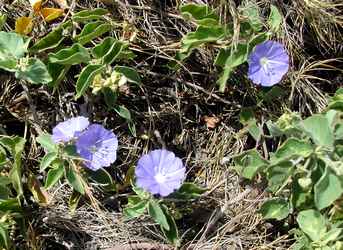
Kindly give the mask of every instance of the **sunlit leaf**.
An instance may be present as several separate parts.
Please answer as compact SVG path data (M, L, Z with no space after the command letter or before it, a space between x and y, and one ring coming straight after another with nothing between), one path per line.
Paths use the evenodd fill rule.
M52 79L45 64L41 61L39 59L33 58L29 58L21 67L17 70L15 74L17 78L25 80L31 83L38 84L46 84L52 81Z
M271 5L270 10L270 14L268 20L268 24L270 29L275 32L278 31L282 22L282 16L278 9L275 5Z
M314 241L320 241L321 239L325 234L327 230L326 225L325 218L318 211L314 210L303 210L305 211L301 211L297 217L297 221L299 226L303 232L304 232Z
M85 48L81 45L77 43L71 47L64 49L60 50L55 54L50 54L49 57L50 62L53 63L65 65L75 65L83 63L89 62L91 59L88 52L86 48Z
M44 171L46 168L50 167L50 166L55 159L56 159L58 155L57 152L49 152L51 153L47 153L41 160L40 165L40 171Z
M343 191L343 181L342 177L336 175L330 168L331 167L326 167L325 171L322 176L316 184L315 183L314 190L314 196L316 207L320 210L329 206L342 195Z
M34 198L39 204L44 205L48 204L49 202L49 196L48 194L43 187L42 188L40 183L33 174L30 174L28 178L28 184L27 182L28 187L33 195Z
M78 22L83 22L97 20L102 19L104 15L105 15L109 13L108 10L102 8L98 8L96 9L89 10L85 10L75 13L72 17L73 21Z
M267 166L268 162L269 161L264 160L256 149L251 149L253 150L246 151L239 155L234 157L235 168L237 172L243 176L244 178L251 179L263 168Z
M76 86L76 95L75 97L76 99L82 96L86 91L90 85L96 75L103 71L105 69L105 65L91 64L89 65L87 65L82 71L77 81Z
M108 23L106 23L102 21L96 21L98 22L94 22L86 24L82 30L80 34L75 37L76 41L83 45L86 44L94 39L99 37L105 33L109 32L112 28L112 25Z
M69 199L69 202L68 203L70 212L72 215L75 211L79 203L80 199L83 196L80 193L74 190Z
M183 16L188 19L192 19L196 21L199 25L207 26L211 26L218 25L219 17L214 12L214 11L209 8L208 5L204 5L196 4L190 3L192 4L181 5L180 10Z
M5 24L7 19L7 15L5 14L1 14L0 12L0 32L2 30Z
M45 133L40 135L39 135L36 140L47 152L57 152L58 148L56 143L54 143L50 134Z
M303 121L304 128L305 130L316 144L323 146L332 147L334 142L334 138L332 130L331 130L328 118L323 115L319 114L310 117Z
M167 222L169 226L169 229L167 229L161 226L161 229L166 237L169 241L172 244L177 247L180 245L180 241L178 233L178 229L174 219L173 217L168 210L168 208L164 205L162 203L161 208L166 218Z
M182 40L182 47L180 52L182 53L186 53L193 49L198 47L203 44L212 42L216 42L225 36L226 32L224 27L220 26L204 27L206 26L200 26L193 32L189 32Z
M25 38L22 36L18 34L10 32L5 32L1 31L0 34L0 62L2 58L4 58L13 57L17 59L22 58L28 50L28 46L30 42L30 39Z
M47 177L45 183L45 188L48 189L54 186L62 177L64 173L64 168L63 164L60 164L60 163L56 165L55 168L50 169L47 174Z
M36 42L30 49L30 51L35 52L41 52L46 50L55 48L61 44L61 43L67 36L68 35L64 33L72 26L72 21L66 21L68 22L62 24L45 36Z
M274 219L281 220L287 217L290 212L288 203L286 200L280 199L273 199L266 201L261 207L259 211L265 219Z
M66 172L66 177L69 183L73 188L75 190L81 194L85 194L85 188L83 180L81 176L75 171L70 167L69 167Z
M142 84L141 83L141 79L136 69L130 67L124 66L115 66L114 69L115 71L120 73L124 76L126 77L127 81L134 83L138 85Z
M234 49L230 47L225 49L221 49L219 53L216 58L215 63L217 65L223 67L223 72L219 79L218 79L217 83L219 86L220 91L223 92L225 89L228 78L229 79L230 75L236 67L242 64L247 61L248 55L248 44L238 44L237 48L235 49Z
M48 22L52 21L60 17L64 14L64 10L63 9L53 8L42 8L40 13L41 13L44 18L45 21Z
M261 10L260 9L256 2L252 1L246 1L245 5L242 8L242 15L247 19L250 26L255 32L261 31L262 27L263 29L263 24L262 19L260 15Z
M32 31L33 27L33 19L30 17L18 17L20 18L16 19L15 28L15 32L19 34L26 35L30 33Z
M148 203L148 201L139 199L137 203L136 204L132 204L132 200L128 207L124 208L123 212L126 219L130 219L138 217L142 215L146 211Z
M92 49L92 53L94 57L102 60L102 63L109 64L113 62L120 56L122 51L126 48L127 48L128 44L121 41L119 41L111 37L107 37L99 44Z
M33 10L34 10L35 13L38 13L40 11L42 3L42 0L29 0Z
M151 217L163 228L167 230L170 230L170 226L169 225L166 217L162 209L161 208L159 203L152 199L152 200L149 201L148 208L148 212Z

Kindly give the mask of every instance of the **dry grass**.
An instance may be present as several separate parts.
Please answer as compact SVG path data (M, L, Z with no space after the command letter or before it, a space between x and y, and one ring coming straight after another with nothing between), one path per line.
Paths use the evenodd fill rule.
M189 205L192 211L183 218L180 227L184 249L287 249L291 243L287 237L276 232L277 228L262 220L256 211L267 195L260 186L248 186L237 177L232 170L231 156L251 146L249 139L242 131L237 117L241 107L255 105L260 90L252 86L244 76L244 69L236 72L230 81L227 93L219 94L215 85L218 72L212 64L216 50L209 46L200 49L187 61L179 72L171 73L163 67L180 46L180 37L195 28L192 24L183 20L177 10L178 1L159 1L145 0L129 1L119 0L115 6L109 6L117 21L126 22L129 34L136 33L136 37L130 48L140 56L130 65L137 68L144 78L142 90L130 90L119 98L120 103L129 108L135 117L138 133L138 138L131 137L124 122L114 113L106 110L100 98L91 97L80 102L73 101L75 79L70 76L59 91L53 95L45 87L31 86L27 92L10 75L2 75L0 87L0 132L24 134L30 143L27 155L26 167L32 171L37 171L37 158L42 154L35 142L35 137L41 131L49 131L56 122L77 114L87 115L117 132L121 141L117 168L112 171L119 183L124 179L127 169L132 166L143 152L165 145L184 158L189 174L189 179L210 189L200 200ZM284 95L270 103L259 103L257 113L260 120L278 116L286 110L295 110L304 115L320 111L325 107L327 95L343 84L342 74L343 39L342 28L343 20L342 5L335 1L316 0L312 1L295 0L291 1L275 1L285 17L282 29L275 38L285 43L292 58L292 69L282 85ZM84 201L72 216L68 213L67 201L71 191L61 184L49 207L38 209L32 217L29 243L23 244L31 249L102 249L135 243L160 243L164 242L158 227L147 217L125 223L121 213L122 203L129 191L106 198L94 189L95 196L99 199L101 210L96 210ZM9 20L6 30L13 29L15 18L29 13L28 1L19 0L15 2L0 0L0 11L8 14ZM237 1L201 1L217 8L222 20L237 20ZM99 1L74 1L74 10L103 7ZM208 129L203 121L203 116L216 116L221 121L215 129ZM39 37L50 29L50 25L42 24L33 33ZM264 9L268 7L271 1L259 0L258 4ZM114 35L118 37L126 35L119 29Z

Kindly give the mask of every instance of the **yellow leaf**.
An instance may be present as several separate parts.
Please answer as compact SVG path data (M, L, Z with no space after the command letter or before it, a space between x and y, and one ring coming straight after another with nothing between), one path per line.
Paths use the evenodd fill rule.
M27 35L28 34L32 31L33 27L33 22L31 17L21 17L17 19L15 25L15 32L23 35Z
M42 3L42 0L29 0L32 7L35 13L38 13L40 11Z
M43 8L42 10L41 8L41 13L45 20L45 21L49 22L54 20L63 15L64 14L64 10L63 9L53 8Z

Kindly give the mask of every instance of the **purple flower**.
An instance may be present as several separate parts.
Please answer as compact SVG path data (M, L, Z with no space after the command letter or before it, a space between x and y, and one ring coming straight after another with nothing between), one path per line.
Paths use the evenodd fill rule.
M248 61L249 65L248 76L255 84L269 87L274 85L281 81L282 77L286 74L289 68L289 57L283 45L277 42L273 41L267 41L257 45L254 50L249 56Z
M175 190L180 187L185 177L185 172L186 170L180 158L176 157L173 152L162 149L163 150L155 150L141 157L138 162L136 169L135 168L136 182L137 186L153 194L158 194L162 196L167 196Z
M63 142L67 142L73 139L81 132L86 129L89 125L89 123L88 118L82 116L78 116L78 117L71 118L63 122L61 122L53 128L52 139L55 143Z
M117 154L118 142L116 135L112 132L106 129L101 125L97 124L93 124L88 127L88 129L79 136L76 142L76 148L77 152L81 157L85 159L85 166L94 171L95 171L103 167L107 167L111 165L116 159Z

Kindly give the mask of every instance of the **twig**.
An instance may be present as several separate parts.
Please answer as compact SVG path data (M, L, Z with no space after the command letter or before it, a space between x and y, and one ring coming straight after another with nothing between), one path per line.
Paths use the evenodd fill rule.
M130 244L127 244L117 245L111 248L105 250L152 250L156 249L163 250L173 250L174 248L170 246L165 244L151 243L134 243Z
M252 190L252 188L248 188L243 192L233 199L227 201L220 209L216 209L213 213L209 220L205 229L199 241L203 240L207 235L214 227L220 218L221 218L225 215L225 211L229 208L229 206L240 201L246 197Z

